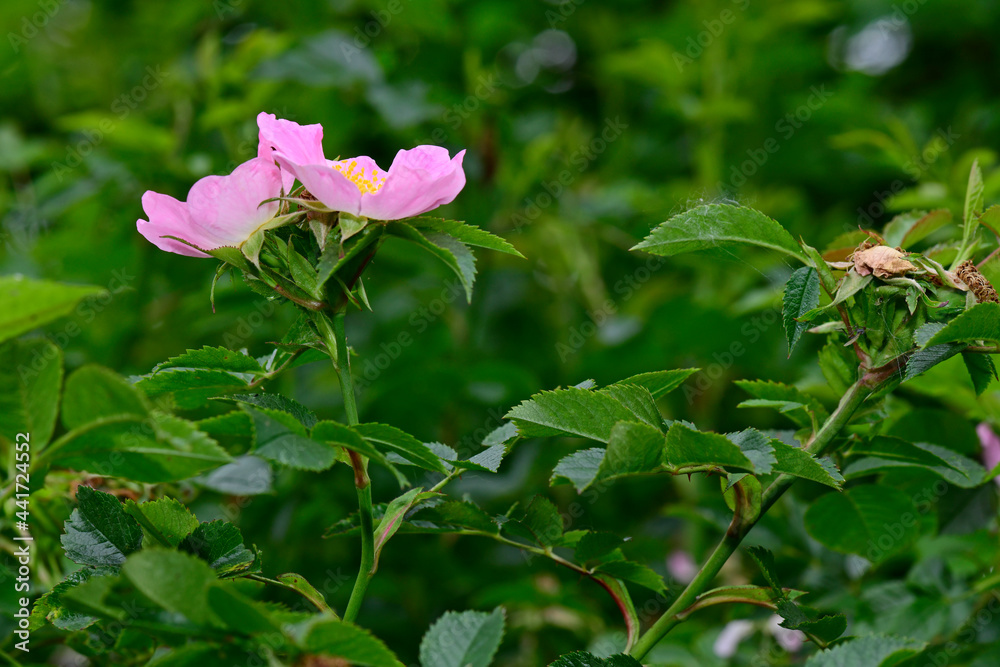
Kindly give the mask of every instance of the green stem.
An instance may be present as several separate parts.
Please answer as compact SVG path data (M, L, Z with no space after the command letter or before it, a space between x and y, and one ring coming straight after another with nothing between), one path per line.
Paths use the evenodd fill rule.
M796 478L783 474L777 477L762 495L761 509L757 518L748 520L737 513L725 535L694 578L660 618L641 636L630 654L640 662L661 639L683 620L683 613L708 587L748 533L764 514L791 485ZM825 422L806 448L810 454L819 455L829 447L872 391L880 377L867 373L853 385L842 398L837 409Z
M357 425L359 421L353 382L350 369L350 360L347 346L344 322L345 318L345 312L338 312L334 317L334 334L338 361L336 365L338 371L345 409L349 425Z
M344 621L353 622L357 617L369 583L373 575L374 563L374 533L371 490L370 484L363 487L358 487L359 511L361 522L362 549L359 570L344 616Z
M348 451L354 472L361 524L361 560L357 577L343 619L349 622L356 620L370 580L374 573L374 563L375 559L373 509L370 482L367 472L367 459L353 451ZM324 314L320 314L314 319L320 334L323 338L339 376L346 414L349 425L357 425L359 421L344 324L345 312L336 312L332 326Z

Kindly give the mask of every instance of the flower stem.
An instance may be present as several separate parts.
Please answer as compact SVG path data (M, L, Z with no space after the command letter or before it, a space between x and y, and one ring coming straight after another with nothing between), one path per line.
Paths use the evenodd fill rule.
M732 523L720 542L694 578L660 618L640 637L630 655L641 661L658 642L683 620L683 613L708 587L748 533L764 514L791 485L796 480L793 476L780 474L763 493L760 513L757 518L748 521L737 512ZM847 390L834 413L827 419L806 448L809 454L819 455L830 446L868 396L873 392L873 376L866 374Z
M361 524L361 560L358 573L343 619L349 622L354 621L358 614L374 570L374 538L373 513L370 481L367 471L367 459L353 451L348 452L354 472ZM325 315L321 313L315 318L318 330L326 345L339 376L346 414L349 425L357 425L359 421L344 324L345 312L335 312L332 325Z

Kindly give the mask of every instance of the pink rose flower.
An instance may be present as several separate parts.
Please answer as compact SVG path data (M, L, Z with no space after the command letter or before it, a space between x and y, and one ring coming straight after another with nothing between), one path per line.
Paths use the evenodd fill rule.
M280 205L277 201L261 203L265 200L280 196L282 190L281 173L273 163L259 158L254 158L240 165L229 176L207 176L196 182L189 191L186 203L167 195L147 190L142 197L143 208L149 220L139 219L136 227L144 237L162 250L191 257L209 257L205 253L166 236L174 236L205 250L228 246L239 246L276 215Z
M993 430L989 423L985 422L981 422L976 429L978 434L982 450L982 461L987 471L990 472L1000 463L1000 439ZM1000 474L993 480L1000 485Z
M272 114L261 113L258 117L260 143L259 155L266 158L268 149L283 172L282 179L290 188L292 178L296 179L322 204L331 210L379 220L396 220L420 215L452 201L463 188L466 180L462 165L464 150L451 159L447 149L437 146L423 145L407 150L400 150L387 171L381 170L371 157L363 156L335 161L327 160L322 153L322 128L318 125L302 126L290 121L278 119Z

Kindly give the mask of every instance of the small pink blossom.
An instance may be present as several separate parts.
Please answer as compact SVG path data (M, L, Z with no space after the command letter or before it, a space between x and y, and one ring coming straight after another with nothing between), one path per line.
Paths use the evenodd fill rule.
M673 578L681 583L686 584L693 580L698 571L698 566L688 552L681 550L675 550L668 555L667 562L667 569L669 573Z
M735 620L727 623L717 637L713 645L713 652L717 657L727 659L733 657L736 653L741 642L754 633L754 625L751 621L745 620Z
M466 179L462 165L464 149L451 158L446 148L424 144L408 150L400 150L387 171L381 170L371 157L363 156L335 161L327 160L322 154L322 128L318 125L301 126L293 122L276 118L273 114L262 113L257 117L260 134L260 156L266 158L268 149L282 170L284 182L290 185L291 177L297 179L313 197L329 209L367 218L382 220L396 220L420 215L452 201L465 185Z
M166 236L175 236L203 249L213 249L224 246L239 246L261 227L275 216L280 202L261 202L281 195L281 174L271 161L254 158L240 165L229 176L207 176L196 182L189 191L186 203L167 195L147 190L142 197L143 208L148 218L137 220L137 229L144 237L162 250L191 257L208 257L205 253Z
M781 626L783 619L779 615L775 614L769 618L767 625L767 631L772 634L779 645L786 651L790 653L795 653L799 651L805 643L806 637L801 631L789 629Z
M982 450L982 461L988 472L992 471L1000 462L1000 439L988 422L981 422L976 429L978 434ZM1000 474L993 480L1000 486Z

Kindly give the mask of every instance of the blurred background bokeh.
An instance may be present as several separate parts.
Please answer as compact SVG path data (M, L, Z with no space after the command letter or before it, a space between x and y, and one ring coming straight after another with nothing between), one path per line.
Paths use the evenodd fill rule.
M323 125L327 155L369 155L386 167L397 150L428 142L466 151L468 186L441 214L481 226L510 240L527 259L480 251L475 296L468 306L444 268L402 244L388 243L367 275L373 312L349 315L362 420L385 422L472 453L508 409L538 390L594 379L601 385L642 371L698 366L709 371L663 402L665 413L717 430L779 424L777 415L732 409L743 397L730 380L753 377L822 385L809 343L789 359L775 312L790 267L774 256L749 252L694 255L661 262L627 251L656 224L698 202L732 200L759 208L820 249L845 232L886 222L897 209L959 205L973 157L985 167L989 203L1000 189L994 146L1000 146L999 3L877 0L504 1L399 0L286 2L251 0L3 0L0 11L0 272L110 287L114 293L45 330L66 351L68 368L95 361L129 376L188 348L228 344L263 355L295 317L290 305L275 307L237 281L220 283L213 314L208 297L216 262L162 253L135 232L147 188L183 198L193 181L225 172L257 153L256 113ZM506 664L537 664L619 628L613 606L591 584L506 548L468 538L403 536L384 555L361 621L412 662L421 633L443 610L507 605L511 627L501 655ZM498 513L537 492L582 508L575 527L600 527L633 536L631 553L666 574L665 547L701 556L726 513L715 492L703 508L683 499L701 498L702 485L649 480L615 486L596 502L578 498L570 487L547 490L553 463L579 443L530 442L520 446L496 478L468 475L459 488ZM296 571L330 587L334 606L345 604L358 555L355 538L320 539L325 528L350 512L355 502L347 468L318 475L286 471L275 480L274 493L255 497L234 513L231 499L203 496L192 500L201 518L232 517L264 553L267 572ZM281 379L275 387L331 418L343 417L333 369L316 363ZM683 665L727 664L711 651L722 615L706 614L706 624L680 628L665 650ZM392 497L390 480L377 478L376 500Z

